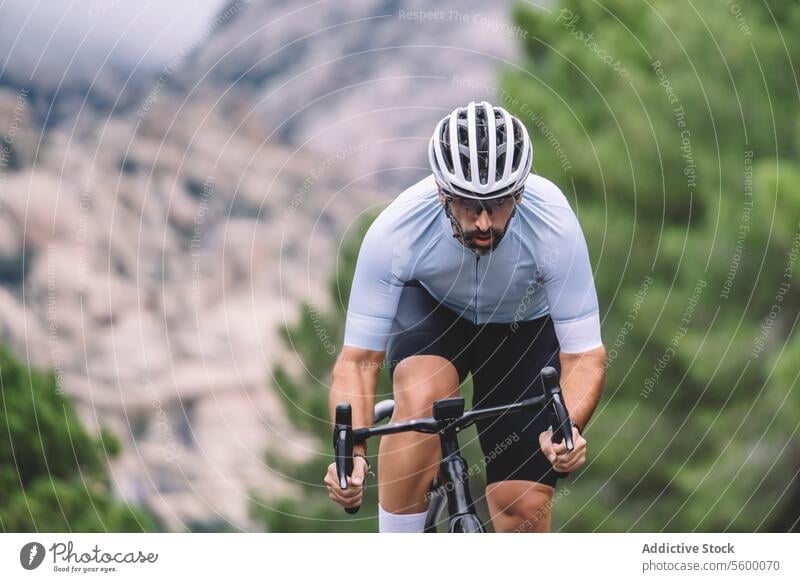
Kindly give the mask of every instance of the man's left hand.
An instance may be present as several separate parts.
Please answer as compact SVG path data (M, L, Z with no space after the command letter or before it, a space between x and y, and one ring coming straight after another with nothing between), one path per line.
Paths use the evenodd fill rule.
M539 436L539 441L541 450L551 463L556 471L567 473L575 471L585 463L586 459L587 441L574 426L572 429L572 435L574 447L573 451L568 451L564 442L560 443L552 443L553 431L548 431L542 432Z

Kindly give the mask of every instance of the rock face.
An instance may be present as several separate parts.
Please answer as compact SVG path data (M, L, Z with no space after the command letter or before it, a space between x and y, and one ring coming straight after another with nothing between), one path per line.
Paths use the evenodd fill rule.
M151 507L170 530L214 522L245 530L260 528L247 517L252 494L264 500L294 492L292 483L266 466L264 453L272 446L301 461L318 445L292 427L271 384L272 364L298 365L276 332L295 318L299 301L326 302L323 284L331 274L338 240L364 212L374 210L426 172L426 143L433 123L454 106L477 97L501 102L494 77L522 33L507 25L505 4L462 0L426 13L425 2L343 1L309 4L272 0L227 5L194 46L141 88L130 106L107 111L76 99L61 103L61 122L42 130L30 114L29 97L11 88L0 89L0 137L15 134L0 163L0 338L34 365L55 368L59 387L72 397L89 428L109 427L121 440L123 453L110 466L116 490L126 501Z
M1 220L4 281L0 294L0 338L37 366L55 368L59 387L73 398L86 425L96 430L107 426L122 440L123 453L110 467L117 492L126 500L152 508L170 530L211 522L247 529L260 527L248 519L248 500L255 494L264 499L292 493L292 484L265 465L265 450L275 445L295 459L304 459L316 445L289 425L281 401L271 389L271 364L292 359L275 331L295 317L298 298L313 296L330 274L328 267L344 217L357 216L371 196L356 187L348 188L330 218L336 229L314 227L343 184L351 181L341 167L314 180L312 186L299 190L319 161L257 138L264 131L222 114L202 94L182 103L165 92L144 118L102 118L85 111L79 126L50 128L34 164L3 170ZM19 124L17 138L23 140L40 137L32 125Z
M503 94L498 85L498 69L512 63L515 48L527 33L509 23L509 2L486 2L482 0L446 0L432 4L423 0L340 0L325 2L252 1L232 0L221 14L234 14L228 19L220 18L218 26L175 77L186 87L194 86L199 80L254 96L260 116L267 122L273 138L332 157L346 147L364 143L365 147L348 161L360 176L372 178L376 184L390 188L393 194L427 171L426 144L435 122L455 107L474 99L490 99L502 106Z

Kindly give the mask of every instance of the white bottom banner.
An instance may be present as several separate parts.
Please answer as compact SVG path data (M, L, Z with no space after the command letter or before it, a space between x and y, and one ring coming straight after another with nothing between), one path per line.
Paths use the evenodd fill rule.
M497 534L485 536L405 534L1 534L0 539L0 580L174 580L222 578L227 581L282 579L288 575L325 579L399 581L445 575L460 580L517 579L608 579L618 582L629 580L800 580L798 558L800 537L794 534Z

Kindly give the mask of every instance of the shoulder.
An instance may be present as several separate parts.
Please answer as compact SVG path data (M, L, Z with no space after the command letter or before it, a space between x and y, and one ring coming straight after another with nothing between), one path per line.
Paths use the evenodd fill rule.
M531 206L550 206L570 208L568 201L560 188L553 182L542 176L534 174L530 174L527 179L525 185L525 191L523 197L523 202Z
M382 213L388 217L401 216L412 216L416 213L424 213L426 209L438 201L436 184L433 175L431 174L407 188L394 199Z
M577 225L577 218L561 189L553 182L539 175L531 174L526 181L525 189L519 210L523 224L533 231L534 236L540 236L543 230L551 232L572 231Z
M375 231L384 236L407 233L416 229L420 233L420 227L434 217L439 205L438 201L436 185L432 174L409 187L396 197L378 216L371 226L370 231Z
M436 237L437 229L437 213L441 211L434 180L432 175L406 189L398 196L378 215L369 228L361 246L361 256L372 263L390 265L394 275L402 279L413 264L412 259Z

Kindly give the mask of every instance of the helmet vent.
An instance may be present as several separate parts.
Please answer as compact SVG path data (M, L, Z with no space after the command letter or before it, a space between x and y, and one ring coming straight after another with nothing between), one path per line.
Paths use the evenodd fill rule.
M459 146L458 151L459 151L461 167L466 180L471 181L472 179L470 163L469 146L469 136L467 114L467 110L463 109L458 113L457 130L457 138Z
M485 106L481 105L476 108L476 142L479 176L479 183L486 184L488 180L489 162L488 118Z
M452 155L452 150L449 138L448 123L442 123L439 135L439 139L443 152L444 162L448 172L453 172L454 170Z
M512 122L514 133L514 141L512 165L512 171L516 172L520 165L522 153L524 145L524 131L519 121L515 117Z

